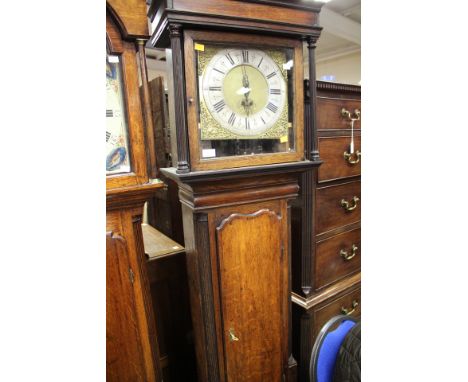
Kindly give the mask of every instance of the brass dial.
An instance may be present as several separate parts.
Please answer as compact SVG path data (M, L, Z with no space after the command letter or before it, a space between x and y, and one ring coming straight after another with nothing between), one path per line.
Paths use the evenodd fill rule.
M287 86L281 70L267 53L258 49L221 49L212 57L203 74L201 81L201 92L205 103L210 113L217 122L224 128L239 136L258 136L274 126L280 117L287 102Z

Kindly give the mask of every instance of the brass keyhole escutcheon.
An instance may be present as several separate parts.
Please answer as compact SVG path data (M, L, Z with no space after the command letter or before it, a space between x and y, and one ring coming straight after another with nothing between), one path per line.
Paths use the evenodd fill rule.
M233 328L230 328L229 331L229 338L231 342L235 341L239 341L239 338L236 336Z

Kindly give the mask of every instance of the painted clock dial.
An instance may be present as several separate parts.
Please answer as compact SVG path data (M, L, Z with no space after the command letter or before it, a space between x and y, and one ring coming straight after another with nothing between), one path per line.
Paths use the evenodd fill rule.
M125 102L123 91L122 73L118 56L108 54L106 62L106 174L111 174L122 173L131 171L129 158L128 141L128 130L125 109Z
M277 124L287 104L288 95L286 82L280 69L273 59L265 52L259 49L221 49L214 54L205 69L201 81L201 95L210 114L222 127L241 138L256 137L260 136Z

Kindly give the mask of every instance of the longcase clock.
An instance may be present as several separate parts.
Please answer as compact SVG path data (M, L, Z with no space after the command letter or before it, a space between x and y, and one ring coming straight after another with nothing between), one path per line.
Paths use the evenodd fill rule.
M139 93L139 72L145 79L144 44L148 37L148 30L145 1L139 0L107 0L106 5L106 199L106 378L108 382L125 381L157 382L162 380L159 364L159 355L145 263L141 225L144 203L164 184L149 182L146 161L144 129L145 108Z
M154 31L149 43L152 47L167 48L169 95L174 122L171 137L174 141L172 156L175 167L161 169L162 176L177 182L182 210L191 306L199 381L293 381L296 377L296 362L291 354L290 203L298 194L300 176L322 163L314 149L313 125L304 125L303 80L303 43L308 43L312 85L315 92L315 76L313 50L321 29L317 24L321 4L307 1L242 0L162 1L154 0L150 6L148 15Z

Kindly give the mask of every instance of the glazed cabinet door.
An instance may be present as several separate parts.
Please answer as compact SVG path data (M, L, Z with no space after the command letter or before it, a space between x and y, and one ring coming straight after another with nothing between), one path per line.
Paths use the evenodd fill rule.
M227 381L282 381L285 363L284 354L286 338L284 330L287 325L287 276L288 264L285 252L284 215L267 208L250 213L232 213L216 227L217 254L219 263L219 282L221 293L222 332L225 352L225 362Z

